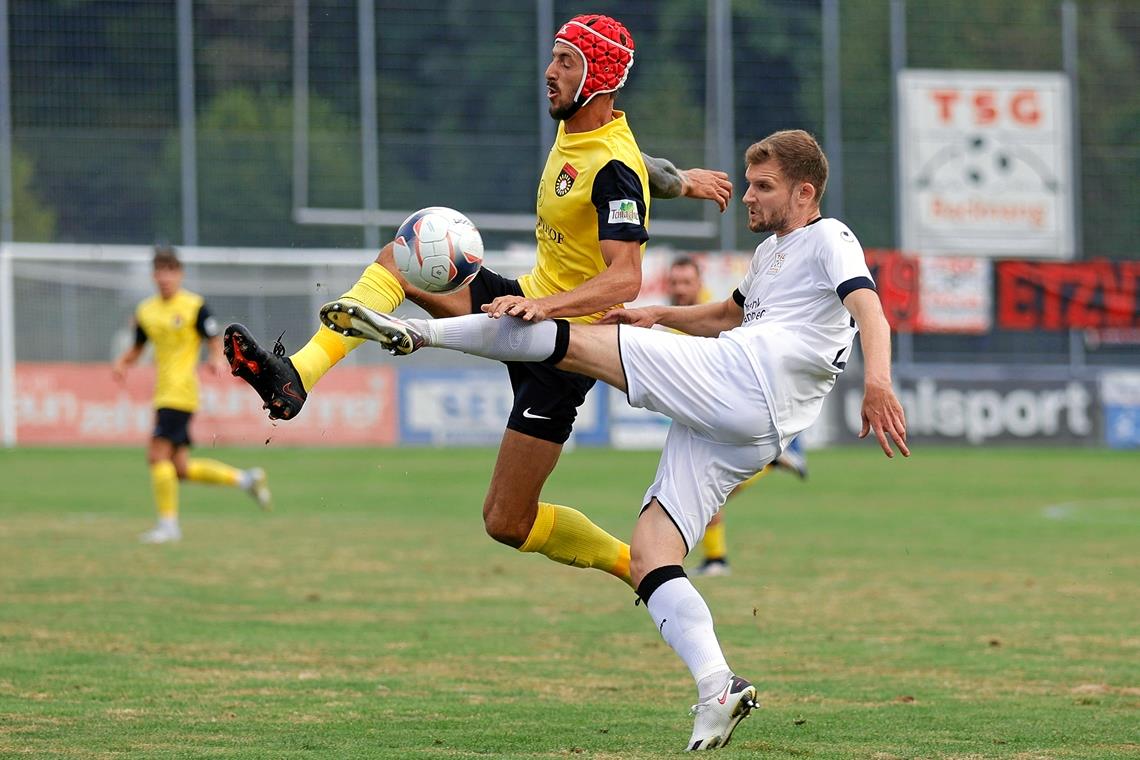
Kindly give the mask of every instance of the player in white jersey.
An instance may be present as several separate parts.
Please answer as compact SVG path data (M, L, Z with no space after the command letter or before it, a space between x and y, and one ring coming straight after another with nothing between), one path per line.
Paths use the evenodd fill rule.
M710 611L680 564L734 487L770 463L795 435L811 424L845 364L856 332L860 332L864 365L863 438L872 430L886 456L893 457L892 444L907 457L905 415L891 385L889 328L858 242L843 222L819 217L820 200L827 181L827 160L815 139L805 131L780 131L751 146L745 155L748 188L744 196L751 231L775 233L757 247L749 271L731 298L719 303L613 310L601 324L573 325L561 320L532 321L532 315L511 305L488 304L483 311L498 320L472 315L448 319L403 321L346 303L354 329L401 355L428 346L454 349L502 361L539 361L601 380L627 393L630 404L663 413L673 419L654 483L647 490L631 543L631 578L662 636L688 666L699 690L689 750L711 749L726 745L736 724L756 706L756 687L730 670L716 637ZM657 324L681 331L687 335L643 328Z

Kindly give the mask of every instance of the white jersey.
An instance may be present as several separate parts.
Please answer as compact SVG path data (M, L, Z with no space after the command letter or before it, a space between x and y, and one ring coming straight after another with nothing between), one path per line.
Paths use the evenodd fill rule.
M861 246L846 224L826 217L781 237L774 234L757 246L747 274L733 295L744 310L743 324L720 335L744 347L762 386L782 448L817 419L823 400L847 362L857 330L853 319L841 302L853 289L875 288Z

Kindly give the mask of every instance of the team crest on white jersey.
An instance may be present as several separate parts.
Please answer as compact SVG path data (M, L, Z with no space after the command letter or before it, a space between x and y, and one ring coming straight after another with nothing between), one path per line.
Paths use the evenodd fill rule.
M786 253L780 252L776 252L774 255L774 259L767 273L771 275L778 274L780 270L781 270L786 258Z

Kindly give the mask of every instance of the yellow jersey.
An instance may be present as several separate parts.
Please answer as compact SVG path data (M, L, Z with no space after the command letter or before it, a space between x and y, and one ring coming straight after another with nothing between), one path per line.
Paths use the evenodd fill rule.
M638 240L643 254L648 235L649 184L647 171L638 146L622 111L614 111L614 120L590 132L567 134L561 121L539 183L536 207L537 258L535 266L530 273L519 278L519 284L526 297L538 298L573 289L607 269L600 250L600 240ZM605 310L593 314L570 318L576 322L595 322L603 317Z
M153 344L156 376L153 404L155 408L167 408L193 413L199 404L197 370L202 337L209 338L217 335L217 327L210 315L202 296L185 290L180 290L168 300L156 295L141 302L135 312L136 337L135 344L139 347L148 341Z

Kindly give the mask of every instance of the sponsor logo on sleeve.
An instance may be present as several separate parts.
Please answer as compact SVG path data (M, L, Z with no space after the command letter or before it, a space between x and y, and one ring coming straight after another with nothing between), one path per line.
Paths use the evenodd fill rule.
M636 225L641 223L641 221L636 202L632 200L625 199L621 200L613 200L609 202L609 212L608 223L613 224L623 223Z

